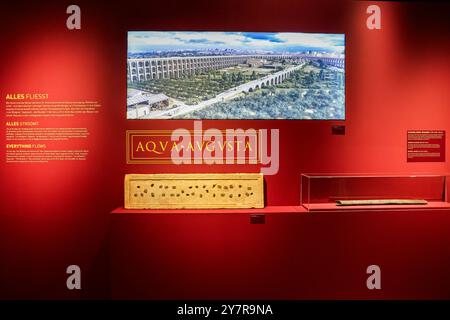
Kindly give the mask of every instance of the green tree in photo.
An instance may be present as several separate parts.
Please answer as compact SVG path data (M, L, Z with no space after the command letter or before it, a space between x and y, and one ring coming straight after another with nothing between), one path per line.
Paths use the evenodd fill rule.
M322 68L319 73L319 80L324 80L325 78L324 74L324 70Z
M224 83L228 82L228 80L229 78L227 73L225 72L223 72L222 75L222 79Z

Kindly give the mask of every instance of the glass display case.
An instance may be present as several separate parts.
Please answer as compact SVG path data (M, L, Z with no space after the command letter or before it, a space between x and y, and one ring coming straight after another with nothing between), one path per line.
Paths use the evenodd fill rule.
M450 208L448 189L448 175L353 175L331 175L301 174L301 189L300 202L303 207L310 211L319 210L329 210L380 209L393 208L398 209L425 208Z

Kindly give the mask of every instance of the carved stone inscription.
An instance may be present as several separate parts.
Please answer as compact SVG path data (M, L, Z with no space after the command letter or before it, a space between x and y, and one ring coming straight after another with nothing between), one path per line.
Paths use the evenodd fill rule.
M262 174L256 174L129 174L125 176L125 209L150 209L215 208L264 208L264 187Z

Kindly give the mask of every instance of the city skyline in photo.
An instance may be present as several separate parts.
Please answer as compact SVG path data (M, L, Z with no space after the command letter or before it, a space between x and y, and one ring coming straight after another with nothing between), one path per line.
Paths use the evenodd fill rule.
M280 53L298 53L308 51L325 52L335 54L345 54L345 34L298 33L252 32L220 32L188 31L130 31L128 34L128 53L132 54L149 52L168 51L178 51L225 50L273 52Z

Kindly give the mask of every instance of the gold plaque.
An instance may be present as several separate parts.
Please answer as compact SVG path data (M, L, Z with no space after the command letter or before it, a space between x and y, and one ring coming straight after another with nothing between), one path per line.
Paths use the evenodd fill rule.
M263 175L259 173L255 174L249 173L243 174L127 174L125 177L125 209L181 209L185 208L198 209L241 208L264 208L264 188Z

